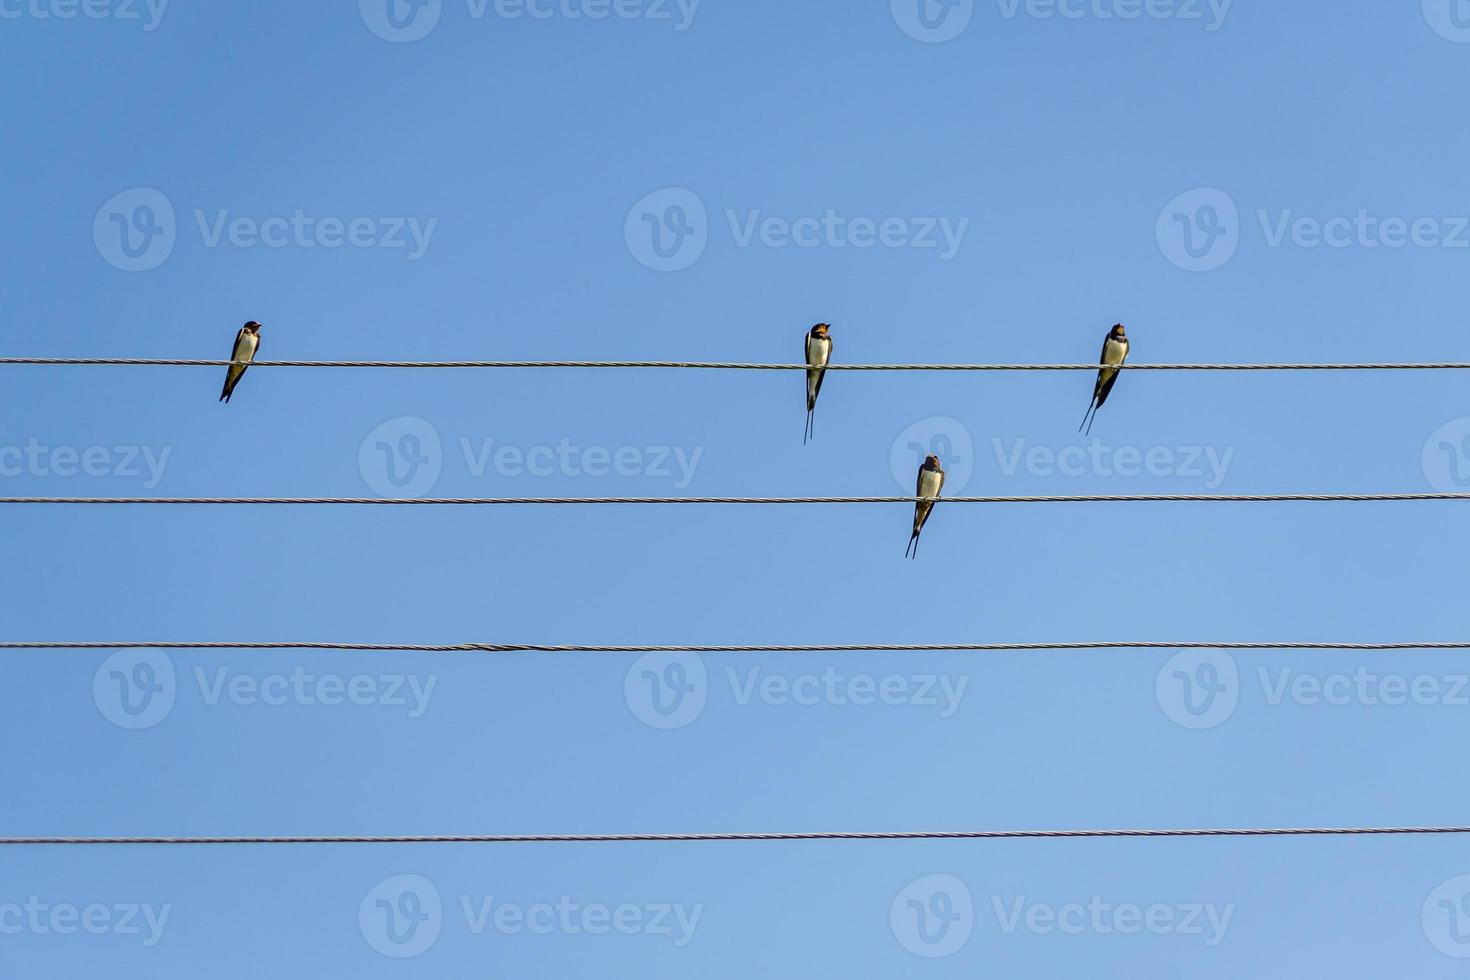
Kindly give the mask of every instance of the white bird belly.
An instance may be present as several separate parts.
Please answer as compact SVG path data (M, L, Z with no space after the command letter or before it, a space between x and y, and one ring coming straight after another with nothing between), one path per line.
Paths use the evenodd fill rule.
M258 348L259 338L255 335L247 334L241 341L236 350L234 360L239 362L246 363L252 361Z

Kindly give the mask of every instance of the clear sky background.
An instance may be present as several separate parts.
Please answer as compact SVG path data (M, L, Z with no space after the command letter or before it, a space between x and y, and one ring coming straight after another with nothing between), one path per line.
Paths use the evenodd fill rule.
M1115 320L1127 323L1138 362L1467 359L1469 139L1459 108L1470 70L1470 10L1444 3L1079 4L934 4L704 0L695 10L647 0L497 6L375 3L91 4L85 17L62 0L0 0L1 347L6 354L225 357L241 321L263 321L263 358L625 358L795 361L809 325L829 320L843 362L1088 362ZM1446 654L793 655L686 658L190 653L110 660L106 652L7 655L0 687L0 834L27 835L552 833L1464 824L1468 657ZM988 976L1459 977L1470 949L1470 843L1450 838L59 850L0 851L0 975L19 978ZM1130 640L1466 640L1465 511L1434 504L938 507L916 562L903 561L908 508L204 509L4 508L5 638L674 644ZM1086 374L835 374L826 382L813 445L801 446L802 377L791 373L251 371L225 407L217 369L4 368L0 492L13 495L754 495L910 493L920 449L942 450L955 494L1420 491L1470 485L1470 403L1462 374L1135 373L1122 378L1088 441L1075 433L1093 383ZM672 717L654 708L651 680L689 686ZM126 916L130 903L169 913L159 930ZM1336 217L1334 246L1311 233Z

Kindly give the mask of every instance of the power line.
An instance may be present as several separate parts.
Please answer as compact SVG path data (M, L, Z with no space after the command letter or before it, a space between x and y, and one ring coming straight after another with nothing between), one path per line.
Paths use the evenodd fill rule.
M565 505L723 505L914 504L928 498L901 496L757 497L579 497L413 498L345 497L87 497L13 496L0 498L0 505L95 505L392 506L542 506ZM936 498L942 504L1171 503L1392 502L1470 501L1470 493L1374 493L1370 494L1162 494L1034 496L964 496Z
M851 832L666 834L353 836L195 837L0 837L0 846L248 845L447 844L646 843L768 842L797 841L902 841L1161 838L1451 835L1470 834L1470 826L1445 826L1441 827L1180 829L1050 830L927 832Z
M669 653L881 653L1020 652L1108 650L1327 651L1409 651L1470 650L1470 641L1325 642L1305 641L1073 641L1018 643L890 644L684 645L680 646L621 644L593 645L559 645L499 643L409 644L297 641L116 641L0 641L0 650L120 650L124 649L285 651L290 650L427 653L535 653L556 654Z
M457 360L429 361L355 360L259 360L251 362L252 367L403 369L669 369L779 371L808 371L807 364L633 360L588 361L584 360ZM1215 363L1131 364L1118 366L1126 371L1377 371L1470 370L1470 362L1385 362L1377 363L1287 363L1229 364ZM1098 371L1099 363L1065 364L832 364L825 366L827 371L953 371L957 372ZM229 360L166 358L74 357L0 357L0 365L77 366L118 366L227 367L234 363Z

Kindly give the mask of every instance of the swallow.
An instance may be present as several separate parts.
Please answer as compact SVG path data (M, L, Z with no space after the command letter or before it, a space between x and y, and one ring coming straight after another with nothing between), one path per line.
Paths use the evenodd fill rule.
M244 324L237 334L231 354L231 364L227 371L227 377L219 400L225 403L229 403L234 390L257 353L259 346L259 332L262 324L252 320Z
M1116 324L1106 337L1101 356L1102 367L1099 372L1093 396L1079 432L1085 427L1088 436L1097 411L1103 406L1108 398L1120 372L1116 369L1126 361L1129 351L1129 343L1123 324Z
M805 339L805 361L809 366L807 372L807 421L804 433L804 445L814 434L814 411L825 375L825 367L828 363L833 349L829 324L819 323L810 330Z
M919 470L916 497L923 498L917 502L911 538L904 556L909 557L912 550L912 557L916 559L919 537L942 491L945 475L937 455L929 455Z

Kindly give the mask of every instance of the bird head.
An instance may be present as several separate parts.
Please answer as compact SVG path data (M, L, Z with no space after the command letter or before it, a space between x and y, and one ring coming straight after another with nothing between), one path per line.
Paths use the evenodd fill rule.
M254 334L258 333L262 325L258 322L253 320L245 323L243 329L247 332Z
M925 467L932 470L937 470L941 469L941 465L939 456L930 454L925 461Z
M820 339L825 339L829 336L830 324L820 323L811 328L810 334L813 338Z
M1123 324L1119 323L1112 328L1111 335L1116 339L1125 339L1125 329Z

